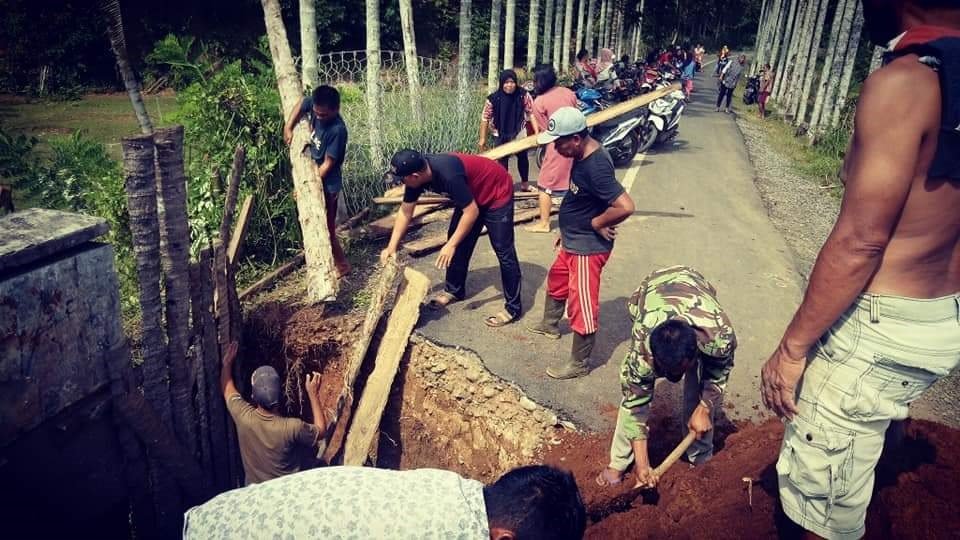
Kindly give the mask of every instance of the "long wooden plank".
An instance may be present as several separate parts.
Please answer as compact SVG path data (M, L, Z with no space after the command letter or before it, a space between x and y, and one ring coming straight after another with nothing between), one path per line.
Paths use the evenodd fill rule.
M642 106L646 105L680 88L677 83L669 87L643 95L615 105L587 116L587 123L589 127L608 121ZM518 153L538 146L536 135L532 135L494 148L479 155L493 159L498 159Z
M243 203L236 226L230 238L227 254L228 260L231 265L235 265L238 254L246 235L253 206L254 199L254 195L252 194L247 196Z
M445 244L447 237L446 233L441 232L434 235L422 238L403 244L403 250L411 256L418 257L428 254L440 248ZM520 224L532 221L539 218L539 209L537 208L519 210L515 213L514 220L514 224ZM557 213L557 208L551 208L551 215ZM481 234L486 234L486 229L484 229Z
M444 196L421 196L416 203L418 205L441 204L446 204L451 202L449 198ZM403 202L403 197L387 197L373 197L372 202L376 204L399 204ZM514 194L514 200L520 200L535 199L539 197L539 192L518 192Z
M430 281L425 275L410 268L404 268L404 277L398 297L388 321L384 335L377 353L375 366L367 382L354 415L354 419L347 437L344 456L344 465L363 465L373 442L401 359L406 349L409 337L419 317L420 305L428 292Z
M366 225L367 234L368 238L377 238L389 236L392 232L396 217L396 211L389 215L372 222ZM445 207L443 205L428 205L424 206L416 206L413 219L408 230L413 230L427 223L432 223L435 219L433 213Z

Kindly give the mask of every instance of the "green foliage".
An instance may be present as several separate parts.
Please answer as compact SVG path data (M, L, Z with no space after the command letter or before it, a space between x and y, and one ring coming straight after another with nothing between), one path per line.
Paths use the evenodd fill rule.
M32 172L36 168L36 163L31 154L33 149L39 141L36 137L28 137L22 134L15 135L4 130L0 124L0 178L11 179L24 176Z
M195 81L204 81L206 49L200 45L201 52L197 54L194 50L195 37L189 36L177 36L173 34L168 34L154 45L154 49L144 58L151 69L149 73L152 77L168 76L171 84L176 89L181 89Z

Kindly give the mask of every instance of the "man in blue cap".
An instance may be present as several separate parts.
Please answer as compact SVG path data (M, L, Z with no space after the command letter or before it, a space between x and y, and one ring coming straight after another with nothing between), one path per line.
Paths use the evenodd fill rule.
M281 380L277 371L272 366L261 366L254 371L251 378L253 404L246 401L240 394L233 381L232 368L239 347L235 341L228 346L224 356L221 374L221 387L229 413L235 422L245 475L246 486L300 471L306 463L314 462L325 451L328 439L336 423L337 410L322 410L319 400L320 375L314 372L307 375L305 388L310 402L313 422L309 424L298 418L281 416L280 411Z

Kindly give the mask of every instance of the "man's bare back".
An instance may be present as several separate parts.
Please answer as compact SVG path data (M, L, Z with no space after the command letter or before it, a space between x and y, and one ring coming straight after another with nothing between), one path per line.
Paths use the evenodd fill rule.
M960 179L929 178L927 174L935 154L940 127L941 99L938 77L932 69L918 62L917 55L906 55L894 61L873 75L864 86L863 99L874 101L898 100L908 102L912 110L907 120L922 132L918 147L902 148L903 154L913 153L915 161L908 191L877 270L866 285L865 292L916 298L936 298L960 291ZM852 142L844 166L844 178L863 172L857 169L871 165L860 163L861 150L858 146L859 137ZM901 93L903 84L909 84L912 89L910 94ZM870 132L859 134L871 138Z

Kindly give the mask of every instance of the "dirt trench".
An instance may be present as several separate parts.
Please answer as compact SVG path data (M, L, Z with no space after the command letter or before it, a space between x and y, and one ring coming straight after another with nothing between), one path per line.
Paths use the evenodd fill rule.
M546 462L574 472L590 516L586 538L618 539L657 538L679 539L701 537L706 533L712 538L790 538L798 533L778 508L776 462L783 431L782 423L774 419L762 423L719 426L716 457L704 466L693 469L681 461L668 471L655 492L632 493L629 475L621 486L601 489L593 480L606 463L611 434L578 432L573 425L526 397L519 387L490 373L474 353L439 346L414 334L399 369L381 425L377 447L372 457L380 467L407 469L428 467L448 469L488 483L515 466ZM952 506L960 489L960 470L953 459L960 444L960 431L925 421L907 421L900 444L887 448L877 471L877 481L868 516L867 538L957 538L960 518ZM323 375L322 405L333 407L342 387L342 371L361 318L350 313L326 314L315 308L292 308L280 302L260 305L247 321L245 344L249 362L242 367L246 381L257 363L270 363L288 378L285 405L287 412L309 420L309 408L302 393L302 376L308 371L319 371ZM652 421L651 460L657 464L682 437L682 425L669 415L660 415ZM359 396L372 359L367 358L354 393ZM333 440L343 437L347 424L341 421ZM753 480L751 506L745 477ZM338 456L326 456L335 463Z

